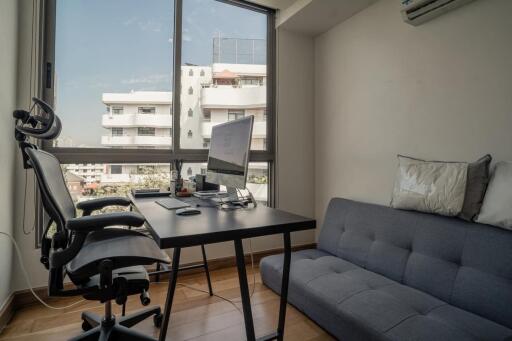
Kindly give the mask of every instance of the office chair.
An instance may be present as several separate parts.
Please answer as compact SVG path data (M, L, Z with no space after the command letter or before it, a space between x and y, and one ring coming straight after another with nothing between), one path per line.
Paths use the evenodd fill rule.
M51 154L41 150L34 144L30 142L29 137L48 140L54 139L60 134L61 126L60 119L54 113L50 106L37 98L32 99L41 112L40 116L28 111L18 110L13 113L15 120L15 135L22 153L25 168L33 168L36 176L42 199L43 206L50 219L42 238L41 261L49 271L49 296L66 296L81 295L86 299L104 302L105 314L102 318L90 312L84 312L82 316L84 333L72 339L73 341L84 340L155 340L150 337L129 328L147 318L153 316L155 326L160 327L162 320L161 308L157 306L145 309L132 315L122 317L117 320L112 313L111 300L124 305L129 295L140 294L142 305L148 305L150 301L148 293L149 279L144 266L157 262L170 263L169 257L159 249L154 240L143 234L132 230L120 228L107 228L114 226L141 226L145 220L140 214L133 212L120 212L91 215L93 212L112 205L128 206L131 202L126 198L100 198L78 203L75 207L66 185L59 161ZM69 277L76 288L64 289L63 283L65 276ZM56 223L57 230L50 239L47 235L52 222ZM77 217L76 208L83 210L83 216Z

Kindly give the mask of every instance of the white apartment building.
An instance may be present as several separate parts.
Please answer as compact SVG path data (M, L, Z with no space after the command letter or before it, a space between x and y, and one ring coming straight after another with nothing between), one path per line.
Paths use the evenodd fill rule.
M183 65L181 71L181 112L180 119L181 135L180 139L181 147L187 149L208 149L213 125L251 115L256 118L253 130L252 149L266 149L266 65L216 63L209 66ZM134 91L128 93L104 93L101 99L107 108L102 117L102 125L106 130L101 140L102 146L117 148L170 148L172 144L172 92ZM100 182L105 183L134 182L140 181L141 175L137 165L112 165L107 166ZM183 167L183 176L187 177L204 172L206 164L188 164ZM260 197L266 196L266 184L249 184L248 187ZM266 174L266 164L251 165L251 172L262 176ZM150 165L162 172L169 172L168 166Z

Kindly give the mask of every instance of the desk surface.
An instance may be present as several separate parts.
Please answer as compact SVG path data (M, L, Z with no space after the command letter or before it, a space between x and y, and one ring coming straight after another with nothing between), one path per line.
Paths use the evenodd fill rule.
M176 247L185 247L261 236L312 229L316 228L316 220L260 205L254 208L231 210L223 210L213 207L198 207L202 214L187 216L177 216L174 210L168 210L154 202L160 198L130 198L136 211L145 216L147 227L160 248L164 249Z

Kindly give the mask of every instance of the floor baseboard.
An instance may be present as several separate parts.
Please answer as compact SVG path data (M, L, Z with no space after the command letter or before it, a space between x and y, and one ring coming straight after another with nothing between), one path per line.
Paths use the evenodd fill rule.
M13 317L16 311L23 308L38 302L29 289L14 291L8 298L2 309L0 311L0 333ZM235 256L226 257L208 260L209 271L236 266L236 260ZM253 252L253 256L255 264L258 264L261 258L275 254L283 253L283 248L282 248ZM34 288L35 293L44 300L48 299L48 289L46 286L43 287ZM310 244L298 245L292 247L292 251L297 251L307 249L316 248L316 244ZM205 271L202 269L192 269L186 271L187 274ZM250 264L251 260L250 255L246 255L246 263ZM65 288L69 287L70 288L74 286L70 283L66 283ZM167 278L167 275L160 275L160 280ZM185 265L194 265L199 263L182 264Z

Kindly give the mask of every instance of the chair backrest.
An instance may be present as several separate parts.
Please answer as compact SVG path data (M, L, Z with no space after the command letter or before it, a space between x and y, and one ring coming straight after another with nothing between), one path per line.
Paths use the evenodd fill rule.
M409 211L404 211L376 205L356 202L335 197L330 202L319 239L319 248L348 261L401 283L428 293L448 303L479 315L512 329L512 232L486 225L466 222L460 219Z
M26 152L29 157L30 163L33 168L36 175L42 198L42 202L45 210L54 222L55 221L59 229L65 230L67 220L76 217L76 209L66 184L59 161L53 155L35 148L26 147Z

